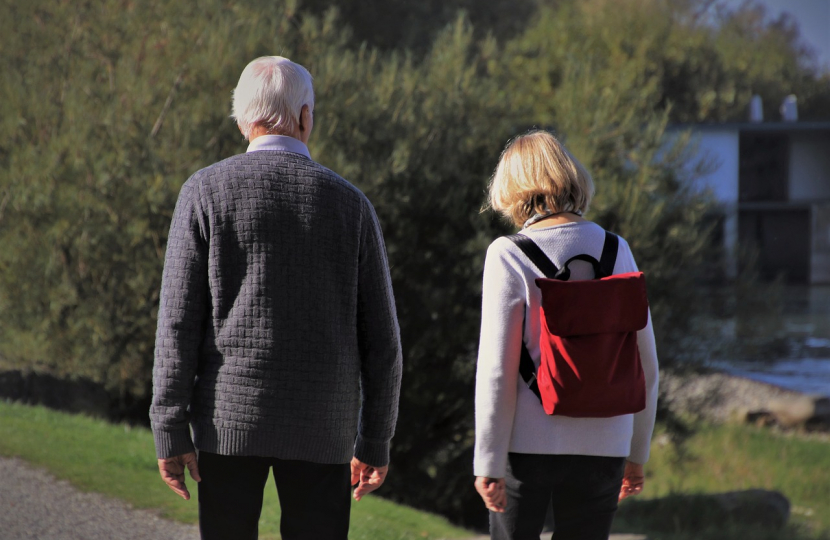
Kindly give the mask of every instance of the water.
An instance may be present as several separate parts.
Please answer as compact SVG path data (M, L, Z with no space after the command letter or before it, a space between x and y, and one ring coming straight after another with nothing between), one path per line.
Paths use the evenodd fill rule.
M809 394L817 394L830 396L830 358L807 358L794 360L781 360L768 363L734 362L715 364L720 368L727 372L732 374Z
M797 287L793 286L785 288L784 326L791 345L788 357L768 362L748 362L732 361L715 363L716 367L733 374L805 393L830 396L830 286Z

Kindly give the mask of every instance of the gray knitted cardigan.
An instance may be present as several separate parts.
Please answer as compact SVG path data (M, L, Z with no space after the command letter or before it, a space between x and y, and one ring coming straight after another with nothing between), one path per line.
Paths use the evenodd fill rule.
M161 459L198 449L226 455L251 455L329 463L347 463L353 455L372 466L386 465L397 416L401 369L400 339L384 242L374 209L364 195L341 177L304 156L289 152L268 150L238 155L196 172L181 188L169 235L162 282L153 374L154 394L150 413L157 454Z

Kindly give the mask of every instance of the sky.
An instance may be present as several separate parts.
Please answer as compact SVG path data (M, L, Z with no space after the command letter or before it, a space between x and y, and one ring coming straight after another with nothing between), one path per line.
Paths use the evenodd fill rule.
M782 12L789 12L794 18L798 24L804 41L817 51L820 64L830 71L830 0L761 0L760 3L765 4L771 17L775 18ZM725 0L726 5L738 7L744 0Z

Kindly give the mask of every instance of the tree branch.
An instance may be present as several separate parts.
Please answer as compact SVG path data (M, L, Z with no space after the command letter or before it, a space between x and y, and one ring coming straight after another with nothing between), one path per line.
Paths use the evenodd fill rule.
M171 87L164 105L150 133L149 138L152 139L157 135L161 128L165 117L172 103L175 93L183 80L184 70L181 71Z

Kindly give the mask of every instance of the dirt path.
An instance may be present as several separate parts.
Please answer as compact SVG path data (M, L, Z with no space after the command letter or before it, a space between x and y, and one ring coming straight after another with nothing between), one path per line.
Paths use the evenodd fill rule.
M129 505L98 494L80 492L65 481L58 480L42 470L32 468L20 459L0 458L0 539L8 540L199 540L197 527L162 519L148 511L132 509Z

